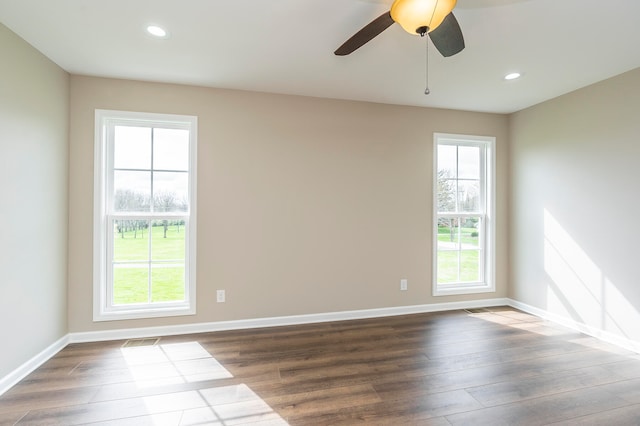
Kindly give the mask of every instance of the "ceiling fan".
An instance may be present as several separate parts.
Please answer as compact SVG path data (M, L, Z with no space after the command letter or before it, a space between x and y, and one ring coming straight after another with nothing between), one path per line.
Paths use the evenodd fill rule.
M395 22L399 23L403 29L411 34L428 35L436 48L443 56L448 57L456 54L463 50L465 46L461 29L452 11L456 7L457 0L395 0L389 10L368 24L350 38L337 49L334 54L340 56L348 55L367 43L385 30Z

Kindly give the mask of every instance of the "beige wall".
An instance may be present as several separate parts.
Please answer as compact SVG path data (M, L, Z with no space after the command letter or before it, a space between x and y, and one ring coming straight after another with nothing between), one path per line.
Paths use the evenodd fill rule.
M640 201L638 186L640 182L640 68L514 114L511 118L511 220L510 245L512 253L511 295L514 299L586 325L615 337L640 341L640 280L638 272Z
M75 76L71 77L69 322L71 332L256 318L433 303L503 296L507 295L507 116L361 103ZM198 174L198 221L197 316L164 319L92 323L92 231L94 112L95 108L197 115L199 119ZM497 293L488 295L439 298L431 297L432 132L442 132L496 136L498 149L498 266ZM215 289L227 289L227 303L215 304ZM399 292L399 279L409 279L409 292Z
M0 340L3 348L0 352L0 379L67 334L67 198L69 76L62 70L5 27L0 24L0 142L0 180L2 187L0 202L0 221L2 225L0 251Z

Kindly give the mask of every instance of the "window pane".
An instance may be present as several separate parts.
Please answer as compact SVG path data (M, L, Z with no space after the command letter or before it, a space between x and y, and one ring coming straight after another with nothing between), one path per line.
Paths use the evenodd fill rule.
M152 302L181 301L185 299L185 272L184 268L185 250L185 227L182 220L159 220L153 222L152 231L152 258L154 262L160 261L164 263L154 263L152 267Z
M139 264L127 265L117 264L113 266L113 292L114 304L118 305L140 303L148 303L149 271L148 264L144 264Z
M458 211L463 212L480 212L481 207L480 202L480 182L473 180L460 180L458 183Z
M445 177L455 178L457 173L457 147L454 145L438 145L437 152L438 176L442 175Z
M154 172L153 176L154 192L154 211L161 212L183 212L188 210L188 173L184 172Z
M185 297L185 270L183 265L177 264L162 264L152 266L152 292L151 296L152 302L184 301Z
M151 129L146 127L115 126L114 131L114 168L119 169L145 169L147 170L151 168Z
M465 250L472 249L479 249L479 228L480 218L461 218L461 238L460 236L461 244L461 249Z
M155 128L154 133L153 168L157 170L170 170L189 171L189 131L182 129L171 129Z
M114 220L113 261L113 282L114 304L125 304L148 303L148 289L149 281L148 262L140 263L149 260L148 222L144 220Z
M118 212L149 211L150 205L151 183L151 173L138 171L114 171L114 190L113 209Z
M450 179L444 177L439 174L437 183L438 207L438 212L454 212L456 208L456 180Z
M183 263L185 258L185 227L182 220L159 220L153 222L152 231L152 261L170 261Z
M479 262L480 258L478 250L473 250L469 251L463 250L460 254L461 271L460 272L460 282L481 282L480 271L480 264Z
M114 262L145 261L149 259L149 246L148 221L144 220L115 220L114 225L113 258Z
M458 282L458 252L456 251L438 251L437 256L437 282L442 284Z
M458 149L458 178L463 179L480 179L480 155L481 149L480 147L466 146L460 146Z
M438 242L437 244L438 250L459 250L460 235L458 223L458 219L447 219L441 218L438 222Z

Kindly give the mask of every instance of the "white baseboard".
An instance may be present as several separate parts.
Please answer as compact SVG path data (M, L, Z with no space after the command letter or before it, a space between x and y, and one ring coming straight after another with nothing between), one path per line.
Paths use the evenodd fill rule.
M547 311L512 299L508 299L508 305L547 320L596 338L603 341L640 354L640 342L632 340L574 320L557 314L552 313Z
M4 377L0 378L0 396L8 390L44 363L55 355L69 343L69 335L66 335L55 342L19 367Z
M412 314L487 307L504 305L508 305L510 299L502 298L456 302L407 306L312 314L239 320L214 322L158 327L150 327L91 332L69 333L70 343L90 342L139 338L220 331L284 326L371 318Z

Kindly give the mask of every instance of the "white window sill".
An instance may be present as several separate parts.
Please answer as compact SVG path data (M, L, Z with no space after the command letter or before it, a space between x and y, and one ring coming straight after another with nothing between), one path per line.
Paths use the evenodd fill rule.
M454 295L473 294L477 294L495 292L495 286L474 284L472 285L466 285L462 284L462 285L449 286L445 287L438 287L434 289L433 296L445 296Z
M94 322L139 319L193 315L197 314L194 307L168 307L150 308L128 309L122 309L99 312L95 312L93 320Z

